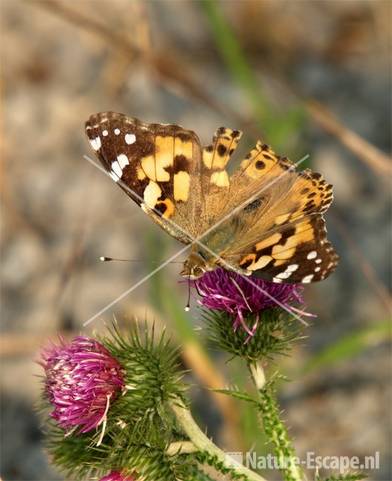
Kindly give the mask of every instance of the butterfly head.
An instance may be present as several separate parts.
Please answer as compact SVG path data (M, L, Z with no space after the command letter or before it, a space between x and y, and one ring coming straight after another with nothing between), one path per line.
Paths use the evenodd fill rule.
M211 268L201 253L194 249L190 254L183 264L183 268L180 274L184 277L188 278L192 280L196 279L202 276L207 271L211 270Z

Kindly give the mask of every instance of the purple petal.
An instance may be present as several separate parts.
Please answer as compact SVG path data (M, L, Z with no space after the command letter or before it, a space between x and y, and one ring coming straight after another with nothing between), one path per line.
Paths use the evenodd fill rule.
M64 429L71 429L76 426L80 426L80 432L87 432L97 427L101 422L107 408L108 398L112 402L124 386L122 368L118 362L100 342L80 335L67 344L62 338L57 346L53 344L42 351L40 363L45 371L45 393L53 408L51 415Z
M250 336L254 335L258 322L251 328L248 327L244 319L247 314L254 313L258 314L264 310L275 307L285 307L289 310L294 310L304 315L307 314L293 306L293 304L303 306L302 286L297 284L275 283L270 282L254 277L247 277L221 268L205 273L202 277L194 281L193 283L201 297L200 304L209 309L224 311L234 316L233 323L235 330L241 325Z

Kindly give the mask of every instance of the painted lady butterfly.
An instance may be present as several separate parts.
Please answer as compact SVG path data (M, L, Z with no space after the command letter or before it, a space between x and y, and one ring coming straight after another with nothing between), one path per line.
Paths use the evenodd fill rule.
M226 267L246 275L254 274L274 282L307 283L324 279L336 268L338 257L326 236L325 222L322 215L329 207L333 199L332 188L320 175L309 170L297 172L294 165L286 158L277 156L269 146L259 141L230 176L227 170L227 165L241 138L242 132L221 127L217 130L210 145L202 147L198 135L177 125L147 124L119 113L105 112L92 115L86 123L86 132L91 146L103 166L113 179L156 223L181 242L192 245L188 259L184 263L183 275L195 278L218 266Z

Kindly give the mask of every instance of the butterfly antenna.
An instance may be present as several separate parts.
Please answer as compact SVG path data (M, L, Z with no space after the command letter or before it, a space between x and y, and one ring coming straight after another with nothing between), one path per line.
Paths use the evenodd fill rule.
M113 261L126 262L149 262L155 264L159 264L159 262L151 262L150 260L138 259L127 259L115 258L104 256L100 256L99 259L102 262L109 262ZM169 263L182 263L182 261L172 261Z
M100 256L99 259L102 262L120 261L123 262L136 262L136 260L127 259L123 259L115 258L104 256Z
M189 274L188 279L188 298L187 303L184 309L187 312L191 311L190 310L190 305L191 287L191 279Z

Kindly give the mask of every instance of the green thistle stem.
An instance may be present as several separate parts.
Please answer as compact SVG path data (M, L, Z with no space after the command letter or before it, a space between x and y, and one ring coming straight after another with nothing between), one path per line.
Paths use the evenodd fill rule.
M266 380L263 367L260 363L253 363L248 366L253 380L259 394L259 407L262 417L263 429L274 448L274 453L282 465L282 471L285 481L302 481L305 479L302 471L297 462L298 457L293 446L286 427L280 417L280 410L276 398L275 392L270 383L266 383Z
M180 426L187 435L193 444L200 452L209 454L210 458L215 458L217 462L215 466L217 468L218 464L225 472L235 475L232 477L253 481L267 481L263 477L255 473L244 466L238 463L219 448L204 434L193 418L188 408L186 407L181 399L177 398L171 402L170 405Z
M260 391L265 387L266 379L263 367L260 363L253 363L248 366L252 375L252 378L258 391Z

